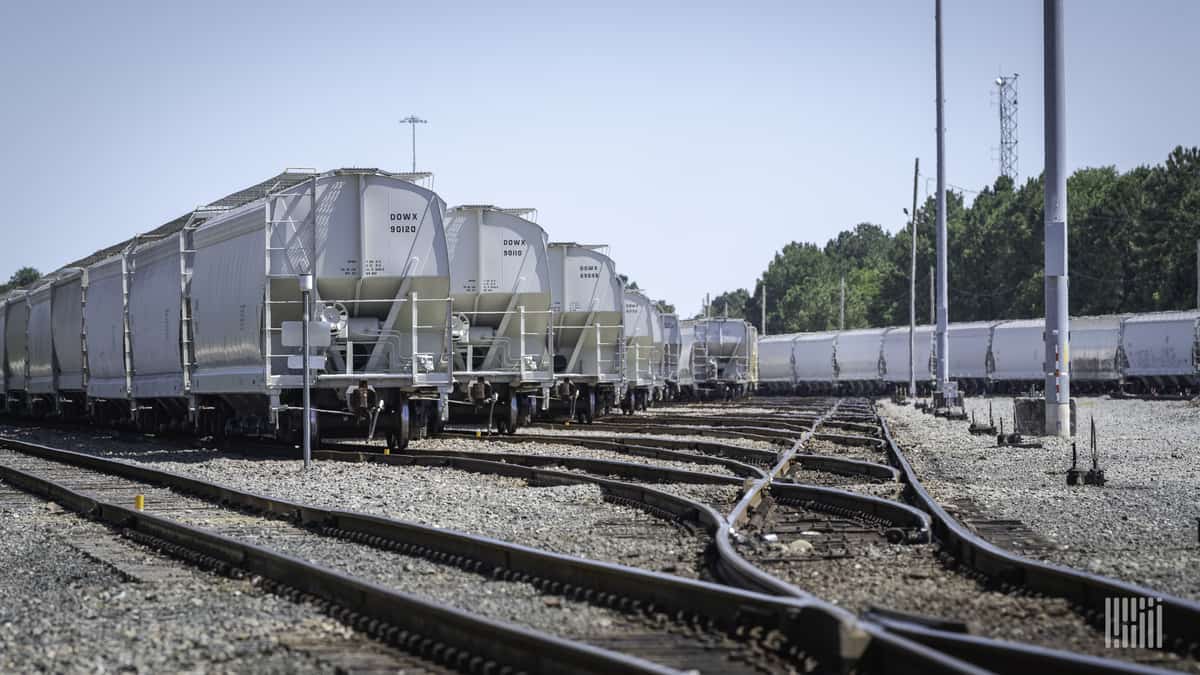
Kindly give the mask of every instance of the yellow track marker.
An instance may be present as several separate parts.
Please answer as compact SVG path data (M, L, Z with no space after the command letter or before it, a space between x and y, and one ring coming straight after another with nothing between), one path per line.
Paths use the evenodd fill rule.
M134 505L136 510L140 511L144 510L145 502L144 494L139 494L135 496Z

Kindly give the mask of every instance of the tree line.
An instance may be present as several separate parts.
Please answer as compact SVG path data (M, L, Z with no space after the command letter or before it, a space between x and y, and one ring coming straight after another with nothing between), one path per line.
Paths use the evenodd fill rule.
M1200 237L1200 148L1176 147L1161 165L1138 167L1122 174L1113 167L1081 169L1068 178L1070 310L1073 316L1197 308L1197 241ZM767 299L767 328L770 333L830 330L838 328L841 278L846 283L845 322L846 329L908 324L911 238L907 226L892 235L876 224L861 223L821 245L792 241L775 254L757 280L752 292L740 287L712 299L713 314L742 317L758 326L764 281ZM1043 178L1039 175L1018 187L1006 176L980 191L968 207L961 192L947 192L947 212L950 320L955 321L1031 318L1043 315ZM917 211L916 316L919 324L930 321L930 271L935 255L936 200L929 198Z

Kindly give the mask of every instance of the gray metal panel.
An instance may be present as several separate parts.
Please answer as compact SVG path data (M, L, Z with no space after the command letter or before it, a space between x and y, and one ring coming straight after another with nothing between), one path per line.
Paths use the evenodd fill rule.
M263 213L259 209L199 230L192 239L195 250L190 291L195 361L193 390L198 393L260 392L265 390L265 367L262 349L262 314L265 284L265 229ZM89 308L91 303L91 291L89 287Z
M551 366L546 354L551 294L546 232L537 224L493 207L470 206L450 208L444 220L450 267L450 282L454 313L465 316L472 327L504 328L495 335L507 343L475 344L476 349L491 350L484 363L484 369L514 370L518 368L516 342L523 338L525 355L533 356L543 369ZM525 335L521 338L516 309L523 306L525 310Z
M694 384L694 376L692 369L693 349L696 341L694 322L689 320L679 321L679 332L680 340L679 357L676 366L676 380L680 386L690 386Z
M276 225L272 232L269 274L280 277L271 279L270 333L271 356L286 357L278 331L283 320L298 320L300 311L297 275L309 268L314 243L316 300L322 304L342 303L351 318L386 319L393 308L395 323L373 342L355 341L360 355L380 345L380 364L373 371L403 375L409 373L414 351L428 356L448 387L442 357L445 352L449 266L443 223L444 203L435 193L398 178L366 170L344 170L325 173L316 178L316 219L311 216L310 183L302 182L269 199L260 199L210 219L192 236L195 249L191 290L196 364L192 388L199 393L261 392L284 383L291 387L299 377L267 383L262 331L267 283L265 239L269 208ZM417 345L412 344L412 311L404 300L410 292L418 294ZM286 373L283 358L275 358L271 370L273 376ZM391 378L377 382L377 386L407 386ZM341 387L336 381L319 379L318 386ZM433 382L436 378L422 373L422 379Z
M831 332L800 334L793 342L793 348L797 382L831 383L837 378L834 363L834 352L836 333Z
M1044 319L1032 319L1028 320L1006 321L994 325L991 344L992 364L991 379L998 381L1014 381L1043 380L1045 376L1044 360L1045 356L1044 335Z
M951 379L986 379L988 375L988 359L992 329L996 322L970 322L950 324L948 329L949 353L949 375Z
M883 339L884 381L899 383L908 383L909 343L909 327L896 327L888 329ZM934 378L933 354L934 342L934 330L931 325L915 326L913 333L913 364L915 377L918 382L929 381Z
M65 276L54 283L52 310L52 331L55 356L58 368L58 390L63 391L82 391L84 386L83 321L83 290L85 283L84 272L76 272Z
M26 332L28 323L29 309L25 292L17 292L10 296L6 305L5 338L5 364L7 368L6 390L11 391L24 391L27 386L27 337Z
M662 333L657 311L652 301L641 291L626 289L624 293L624 319L626 346L625 359L626 378L631 382L641 386L651 385L659 374L654 364L661 362Z
M161 398L180 397L186 395L180 344L180 326L184 284L180 235L171 235L163 239L139 246L130 254L129 305L129 318L133 359L132 395L136 398Z
M707 336L706 343L709 355L713 358L739 356L745 355L750 331L750 325L742 319L736 319L720 317L712 317L705 319L698 319L696 324L704 324L700 331Z
M1121 365L1119 355L1121 347L1121 329L1122 315L1091 317L1075 317L1070 320L1070 369L1072 379L1082 381L1118 381L1121 377Z
M7 294L0 297L0 410L4 408L3 394L7 389L7 369L6 346L6 314Z
M881 379L880 364L882 349L882 342L886 328L843 331L838 334L835 353L837 366L838 379L844 381L876 381Z
M1196 374L1197 340L1197 327L1200 320L1200 312L1190 311L1186 312L1169 312L1132 316L1125 320L1123 326L1123 351L1128 364L1125 370L1125 376L1188 376Z
M88 365L89 374L87 392L89 397L108 399L119 399L128 397L124 345L124 301L123 288L124 260L120 255L97 263L88 269L88 299L84 312L84 320L87 337Z
M52 333L52 318L51 305L53 286L49 283L44 283L31 291L28 296L29 312L27 328L28 344L28 390L34 394L53 394L56 390Z
M551 306L554 312L556 354L566 359L569 374L599 374L617 377L621 371L617 360L617 343L621 340L624 313L622 286L612 259L595 248L569 243L551 243L548 248L551 289ZM600 344L598 368L597 361L597 332Z
M801 334L778 334L760 338L758 342L758 377L760 383L779 383L789 385L795 384L796 378L793 348L793 341Z

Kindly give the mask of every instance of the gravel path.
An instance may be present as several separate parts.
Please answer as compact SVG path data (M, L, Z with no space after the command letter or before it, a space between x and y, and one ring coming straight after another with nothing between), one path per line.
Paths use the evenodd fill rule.
M394 466L372 463L316 462L306 474L299 460L272 460L234 456L206 449L175 449L148 442L127 442L88 433L3 429L2 433L40 440L58 447L125 459L241 489L326 508L361 512L488 536L551 551L695 577L702 576L703 553L711 541L707 536L696 536L640 510L604 501L598 487L587 485L531 487L523 480L436 467ZM618 529L622 536L610 536Z
M1034 557L1095 572L1189 598L1200 600L1200 546L1197 542L1197 523L1200 507L1200 407L1188 402L1121 400L1079 398L1079 431L1086 431L1090 416L1096 416L1102 465L1109 482L1104 488L1065 485L1065 471L1070 464L1070 444L1057 439L1044 438L1045 449L995 448L994 438L969 436L964 422L951 422L886 402L880 406L902 448L932 496L944 505L966 500L990 517L1019 520L1054 545L1029 552ZM991 398L997 417L1003 415L1011 430L1011 398ZM986 421L988 399L967 399L967 409ZM1087 462L1086 433L1080 435L1081 465Z
M376 664L394 670L406 667L415 672L408 657L388 650L311 608L265 593L250 583L198 572L122 539L100 525L63 512L62 508L0 484L0 566L9 571L0 580L0 672L121 672L326 673L360 664L370 655ZM103 541L170 580L157 581L132 578L80 550L81 542ZM305 652L305 644L332 650L316 656ZM335 653L339 649L356 655L349 661Z

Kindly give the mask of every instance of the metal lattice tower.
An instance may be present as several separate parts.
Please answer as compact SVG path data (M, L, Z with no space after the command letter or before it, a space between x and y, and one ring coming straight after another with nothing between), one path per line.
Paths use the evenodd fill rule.
M1018 110L1017 87L1018 73L1010 76L1001 76L996 78L995 83L998 88L1000 123L1000 140L999 161L1000 175L1008 176L1016 183L1018 171L1018 137L1017 133L1018 119Z

